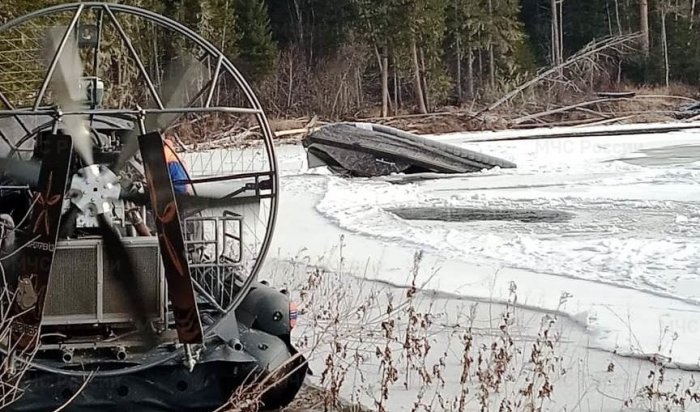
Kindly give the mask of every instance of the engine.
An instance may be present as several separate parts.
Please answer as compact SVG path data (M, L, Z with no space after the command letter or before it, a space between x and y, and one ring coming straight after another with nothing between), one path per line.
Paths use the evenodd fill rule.
M97 116L93 119L90 134L92 139L93 153L96 163L104 165L109 165L116 161L123 146L124 139L132 131L135 124L132 119L123 118L119 116ZM69 211L76 199L70 196L71 193L87 193L84 198L77 201L78 205L94 203L99 205L104 202L96 197L106 193L114 195L115 191L129 189L122 186L120 176L126 176L126 181L133 181L134 171L128 167L118 176L112 174L114 189L105 191L103 187L96 186L105 183L91 178L90 169L85 167L80 156L76 153L73 157L70 171L68 196L64 198L63 207L63 215L67 217ZM109 217L115 227L127 227L127 205L116 196L110 196L107 209L111 210ZM76 229L93 229L99 225L92 213L81 213L74 216L68 216L74 220L70 223L72 237ZM40 132L36 137L32 155L33 159L40 161L43 157L44 147L44 139L51 135L46 132ZM94 89L101 90L99 83L89 82L88 94L94 93ZM93 176L99 176L96 172ZM94 196L89 195L94 192Z

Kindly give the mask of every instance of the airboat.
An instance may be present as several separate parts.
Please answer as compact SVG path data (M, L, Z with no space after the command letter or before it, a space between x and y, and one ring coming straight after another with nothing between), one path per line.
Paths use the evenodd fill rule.
M58 5L33 12L0 25L0 260L2 275L0 350L3 410L22 411L72 410L215 411L243 392L266 410L284 407L294 399L307 373L306 361L294 348L290 336L297 314L287 292L257 279L274 233L279 179L271 129L255 93L228 57L218 48L187 27L156 12L122 4L84 2ZM168 142L206 141L213 132L238 128L257 129L256 135L235 149L181 153ZM189 174L187 179L173 179L167 154L172 149Z

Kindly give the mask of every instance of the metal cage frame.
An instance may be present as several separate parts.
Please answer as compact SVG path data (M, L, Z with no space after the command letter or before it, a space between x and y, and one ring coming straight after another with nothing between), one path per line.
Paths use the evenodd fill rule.
M10 156L19 155L21 145L42 129L56 125L63 115L133 115L141 119L150 114L182 113L230 113L254 116L257 121L262 135L270 171L253 174L269 176L271 182L270 195L265 197L270 200L269 215L259 253L250 272L228 308L229 313L234 311L241 303L256 280L269 250L278 214L279 171L274 146L274 136L264 110L250 85L228 57L210 42L182 24L160 14L134 6L107 2L89 1L63 4L37 10L0 25L0 35L34 19L59 13L74 12L73 17L54 55L32 106L28 109L15 107L9 99L0 91L0 117L14 117L26 135L15 144L0 132L0 138L6 141L10 148ZM123 40L146 83L150 93L158 107L145 109L138 107L131 109L94 109L63 112L56 108L47 108L40 105L57 65L57 61L83 12L96 9L113 23L119 36ZM216 61L216 67L210 82L211 86L207 96L205 107L165 107L152 80L118 19L118 14L127 14L153 23L162 29L169 30L183 36ZM228 73L245 96L251 107L210 106L215 88L222 73ZM173 360L183 354L184 348L178 348L168 355L146 364L116 370L97 372L98 376L115 376L142 371ZM33 361L17 359L22 362L27 362L36 369L68 376L88 376L92 372L59 369ZM22 120L23 116L49 115L55 119L30 130ZM225 315L221 319L206 328L205 335L215 330L224 319ZM214 181L235 179L238 174L209 178ZM95 72L100 71L95 63Z

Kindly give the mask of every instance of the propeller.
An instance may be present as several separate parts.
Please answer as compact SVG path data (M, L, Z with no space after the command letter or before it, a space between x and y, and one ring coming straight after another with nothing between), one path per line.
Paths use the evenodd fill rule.
M72 31L68 33L60 27L51 27L46 30L40 56L48 71L55 57L56 61L53 75L49 82L50 88L54 94L54 99L62 111L80 111L83 107L82 101L83 95L80 85L82 70L82 66L76 41L75 35ZM93 165L92 144L88 127L87 116L77 115L62 115L63 128L72 138L74 147L87 165ZM41 166L39 162L29 162L3 157L0 161L0 170L19 183L35 187L38 183ZM64 35L68 37L61 54L56 56Z
M204 71L204 65L198 60L190 56L185 55L180 63L174 60L170 64L168 68L165 72L165 80L161 86L161 96L165 97L164 107L185 107L187 104L187 82L192 79L199 78ZM114 163L111 168L117 174L135 154L139 148L137 137L137 128L125 137L126 142L123 147L117 159ZM146 131L157 129L164 131L181 114L177 113L161 113L156 116L147 118L145 122Z
M84 100L86 95L81 86L83 68L74 31L70 31L62 52L58 55L54 72L49 84L54 94L54 99L63 112L69 111L73 112L85 109ZM80 155L87 166L95 164L92 149L92 142L88 125L90 120L87 115L72 114L62 116L63 129L72 137L75 149ZM53 27L48 29L43 50L44 59L48 70L51 61L58 51L62 38L65 34L64 30L58 27Z
M81 86L83 67L74 31L66 33L64 29L56 27L48 29L42 52L48 70L52 60L56 59L55 69L49 84L54 96L54 100L62 111L76 112L84 109L85 92ZM109 211L109 203L104 202L97 206L96 215L101 235L105 243L105 250L114 263L109 271L111 276L115 278L125 296L129 297L132 316L137 322L143 338L148 345L154 345L157 339L146 318L146 301L140 291L133 261L106 215ZM117 179L115 174L104 174L95 163L93 153L93 144L89 129L89 115L71 114L61 116L62 129L72 137L75 148L86 166L81 170L84 180L105 178L105 186L115 185ZM14 175L28 181L25 170L16 161L9 165ZM73 200L73 204L84 212L95 205ZM58 53L63 36L68 36L62 51Z

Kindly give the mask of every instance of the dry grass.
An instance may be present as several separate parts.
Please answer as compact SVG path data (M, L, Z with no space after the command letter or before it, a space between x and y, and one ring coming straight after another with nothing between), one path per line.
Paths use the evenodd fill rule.
M28 362L31 362L36 352L35 350L29 351L17 346L17 341L21 340L23 336L16 337L12 335L11 327L15 318L9 315L10 308L15 298L15 294L9 292L4 287L0 294L0 340L5 348L9 346L9 356L3 354L0 366L0 410L7 408L18 400L21 396L23 392L23 385L22 380L29 369Z
M423 291L424 281L435 273L426 273L421 269L422 254L418 253L407 276L408 288L396 288L369 281L359 271L345 268L343 258L332 266L321 256L322 264L312 264L309 256L288 263L287 268L274 273L272 277L292 290L299 303L300 322L294 335L294 342L314 366L314 386L307 386L285 411L390 411L399 409L413 411L540 411L560 408L555 399L563 378L574 368L574 360L567 357L563 337L566 333L557 311L535 319L526 317L519 308L517 286L511 283L509 298L498 313L490 313L494 307L487 303L464 303L458 308L444 306L439 296ZM620 409L631 408L659 411L683 410L692 404L700 404L700 393L696 391L694 379L667 382L663 379L665 368L659 363L650 370L648 382L638 384L626 399L612 400ZM532 330L536 321L536 336L527 336L525 331ZM560 305L565 305L569 296L561 295ZM614 362L610 362L608 373L615 373Z
M16 291L11 291L4 285L8 285L5 269L6 260L16 253L17 251L7 253L4 246L8 239L14 239L16 228L11 222L3 221L0 225L0 245L3 245L3 252L0 258L0 339L4 351L8 352L1 355L0 370L0 410L5 409L17 401L23 392L22 380L29 369L28 364L33 358L36 352L36 347L30 351L19 346L17 342L23 340L24 335L17 336L11 332L14 320L23 314L12 315L11 310L17 296Z
M406 111L396 116L382 118L377 115L359 115L345 119L349 121L365 121L392 126L401 129L422 134L433 134L470 131L490 131L529 127L572 126L590 124L617 124L667 122L676 121L680 107L696 99L698 92L683 85L672 85L668 87L629 86L621 85L619 90L637 93L634 98L617 99L604 101L593 93L568 94L553 102L547 95L546 91L536 90L509 104L488 112L477 115L482 106L475 103L466 104L461 107L449 106L437 108L435 112L427 115L417 115L410 111ZM291 121L272 119L276 132L302 128L310 118L302 118ZM564 109L570 106L575 106L587 102L597 102L580 108ZM537 118L528 122L521 120L533 116ZM547 112L565 110L547 115ZM330 122L333 120L324 118L323 122Z
M454 317L443 311L420 292L422 285L418 283L422 254L415 255L413 269L409 275L411 286L400 293L390 293L383 288L360 280L360 286L342 280L343 271L329 272L316 267L310 268L303 286L298 290L301 311L308 322L296 338L296 344L306 352L306 356L323 358L324 369L318 373L319 387L324 390L317 393L319 406L325 411L346 410L345 402L370 406L373 411L392 411L392 396L399 391L402 397L410 393L413 398L413 411L444 411L487 410L497 407L507 410L537 410L549 400L553 388L552 383L563 371L557 351L560 334L555 331L557 316L547 316L531 347L516 344L512 333L515 326L517 293L516 286L512 285L511 296L494 327L475 330L477 305L471 305ZM432 349L436 336L447 337L449 350L439 354ZM456 381L455 366L462 372Z

